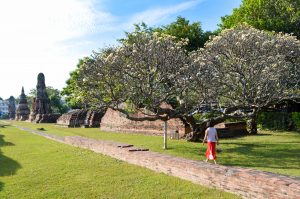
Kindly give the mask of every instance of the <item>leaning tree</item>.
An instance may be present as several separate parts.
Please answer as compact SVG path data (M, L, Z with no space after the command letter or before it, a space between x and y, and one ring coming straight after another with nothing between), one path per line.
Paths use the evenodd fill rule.
M217 108L212 108L217 114L219 119L234 118L246 118L250 119L249 125L251 134L257 134L257 129L256 120L259 112L263 110L275 108L277 104L285 100L295 100L299 99L298 91L299 93L300 73L300 41L293 36L285 34L278 34L261 31L245 25L241 25L233 29L224 30L220 35L213 38L204 48L190 54L193 60L195 74L195 88L206 86L207 90L210 94L210 100L218 104ZM207 75L205 82L203 82L203 78L197 79L197 75L203 75Z
M92 59L85 61L79 70L79 76L78 83L82 92L81 96L91 104L100 107L105 106L121 112L128 118L134 120L167 120L171 118L177 118L183 114L179 113L179 109L188 110L180 105L181 98L188 86L190 60L187 53L183 48L186 44L185 40L175 42L176 38L168 35L149 34L142 32L136 34L133 38L134 42L123 42L122 45L109 53L95 53ZM143 118L135 118L131 116L132 110L141 110L146 116ZM177 108L164 108L160 105L164 102L169 103Z
M129 119L138 121L151 120L149 121L159 120L166 121L172 118L179 118L187 125L194 124L192 115L190 114L198 99L188 95L190 88L191 81L190 80L192 71L190 70L191 62L187 52L184 48L187 43L187 40L176 41L175 37L169 35L159 34L148 34L144 32L138 32L129 42L123 41L121 46L110 53L98 53L93 56L94 61L90 61L83 63L79 71L79 84L86 101L98 107L108 107L120 111L123 115ZM143 113L144 117L133 117L132 111L139 111ZM167 103L172 106L162 106L163 103Z

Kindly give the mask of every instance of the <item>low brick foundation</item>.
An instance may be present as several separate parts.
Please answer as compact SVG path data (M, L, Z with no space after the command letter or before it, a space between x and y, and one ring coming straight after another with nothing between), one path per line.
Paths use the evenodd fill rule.
M149 151L128 151L135 147L119 147L127 144L110 141L95 140L78 136L72 136L62 137L50 135L43 132L34 131L27 129L21 127L22 129L63 143L87 149L125 161L129 163L145 167L154 171L161 172L187 180L191 181L195 183L219 189L237 194L244 198L263 199L267 198L280 199L300 199L300 178L281 175L251 169L218 165L172 156Z
M130 120L124 117L119 111L115 111L111 109L107 109L106 113L104 115L101 120L100 130L105 131L118 132L141 133L151 135L163 135L164 133L164 122L160 120L152 121L136 121ZM191 132L191 129L187 126L184 125L183 122L176 118L177 119L170 119L168 122L168 128L169 134L168 132L169 135L171 131L178 131L179 135L179 137L182 137L187 134ZM140 117L144 117L143 113L138 112L133 114L135 118L136 117L139 118Z
M100 127L100 121L103 115L103 113L99 111L89 110L80 109L78 110L74 110L64 114L59 117L56 122L58 125L71 128L80 127Z
M229 138L243 136L248 134L246 124L246 122L228 122L226 123L220 123L214 126L217 130L219 139L220 138Z

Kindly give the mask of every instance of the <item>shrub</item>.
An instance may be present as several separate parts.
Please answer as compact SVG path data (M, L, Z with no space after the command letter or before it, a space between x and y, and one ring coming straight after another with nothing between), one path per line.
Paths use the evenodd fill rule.
M258 120L259 126L264 129L281 130L291 130L300 129L300 113L298 112L291 112L293 113L285 112L263 112L259 115Z

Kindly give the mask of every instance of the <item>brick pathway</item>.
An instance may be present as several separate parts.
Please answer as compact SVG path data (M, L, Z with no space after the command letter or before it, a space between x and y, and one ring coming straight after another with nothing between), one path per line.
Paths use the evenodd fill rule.
M77 136L70 136L62 137L18 126L15 126L21 129L53 140L77 147L84 148L125 161L129 163L141 166L159 172L161 172L187 180L191 181L195 183L219 189L237 194L245 198L261 199L266 198L287 199L300 199L300 178L281 175L246 168L217 165L173 156L150 151L136 151L131 149L137 149L133 146L128 146L128 144L110 141L98 140Z

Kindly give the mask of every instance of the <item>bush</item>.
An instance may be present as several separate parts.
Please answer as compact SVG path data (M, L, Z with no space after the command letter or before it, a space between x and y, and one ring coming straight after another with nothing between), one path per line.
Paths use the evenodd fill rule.
M295 128L299 130L300 130L300 112L292 112L292 119L295 125Z
M2 113L0 117L0 119L8 119L9 118L7 113Z
M264 129L281 130L291 130L300 129L300 113L298 112L290 112L292 113L284 112L263 112L259 115L258 119L258 123L260 127Z

